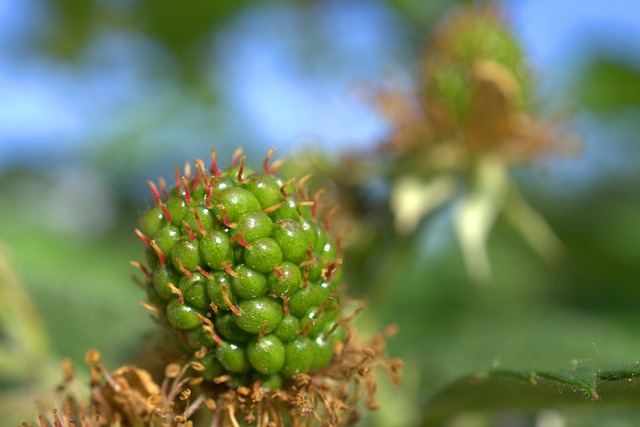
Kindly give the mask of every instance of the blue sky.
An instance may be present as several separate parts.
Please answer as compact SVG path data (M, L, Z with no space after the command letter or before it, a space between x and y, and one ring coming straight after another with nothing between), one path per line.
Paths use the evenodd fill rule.
M267 145L288 146L303 138L312 138L332 150L364 145L382 136L387 127L363 100L363 88L384 81L402 85L409 81L408 72L397 67L398 60L406 57L403 48L406 36L397 26L397 19L378 1L326 2L324 19L310 21L303 6L253 7L229 24L211 44L209 65L212 71L210 85L221 93L228 110L214 108L172 84L172 61L147 40L134 34L99 33L77 63L73 64L40 55L32 43L48 25L46 4L38 0L0 1L0 107L0 165L33 157L38 153L61 156L87 148L87 144L106 143L129 133L134 134L141 145L171 144L174 138L191 139L207 146L217 139L227 139L238 133ZM562 80L593 43L605 45L611 51L640 58L640 13L633 0L586 1L514 0L506 3L508 14L533 63L549 87L562 88ZM317 49L327 53L318 60L310 60L307 52Z

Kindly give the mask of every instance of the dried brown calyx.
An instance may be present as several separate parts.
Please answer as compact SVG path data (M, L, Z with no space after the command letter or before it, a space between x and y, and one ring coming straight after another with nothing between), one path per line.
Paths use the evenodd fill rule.
M399 385L402 363L399 359L385 360L385 340L396 332L391 326L382 334L374 335L364 343L355 336L353 328L348 326L344 343L336 342L335 355L326 367L312 375L299 374L281 388L274 391L265 391L257 381L251 387L241 386L236 389L211 386L212 382L205 382L197 373L205 368L197 360L181 365L172 362L166 366L163 379L158 384L146 370L128 364L110 373L100 361L98 351L90 350L86 358L90 371L89 397L83 396L72 366L67 360L63 364L63 382L57 390L57 403L52 407L40 409L50 415L38 417L38 424L23 423L24 427L32 426L47 427L101 427L112 426L189 427L197 425L223 427L238 427L242 425L269 427L312 425L339 426L353 425L359 418L360 402L365 400L367 409L378 409L378 404L374 397L377 387L374 371L379 367L386 372L394 385ZM224 383L225 378L218 378L219 382Z

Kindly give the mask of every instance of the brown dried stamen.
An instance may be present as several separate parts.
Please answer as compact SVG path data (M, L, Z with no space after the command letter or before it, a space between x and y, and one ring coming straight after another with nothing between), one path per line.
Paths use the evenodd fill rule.
M227 227L232 228L236 228L236 224L234 223L229 220L228 214L226 206L222 204L217 204L217 208L222 210L223 214L222 213L222 218L223 222Z
M200 266L196 266L196 270L204 276L208 278L210 278L212 277L211 273L207 271Z
M193 272L189 270L186 269L179 258L176 258L175 261L177 261L178 267L179 270L185 275L189 277L191 277L193 276Z
M160 177L158 180L158 181L163 199L166 200L169 198L169 195L167 190L166 181L164 178Z
M188 183L188 179L185 175L182 179L184 186L185 200L186 204L190 204L191 202L191 195Z
M280 191L283 197L286 199L290 196L289 195L286 191L286 187L293 184L296 180L296 178L294 177L285 182L280 188Z
M303 176L298 182L297 189L297 193L301 199L305 199L304 190L304 188L307 183L314 176L311 174L310 174Z
M238 163L238 161L244 150L243 147L239 146L234 152L232 156L232 165L236 166Z
M242 235L242 231L238 231L231 239L231 241L236 242L240 245L247 249L251 249L253 247L243 239Z
M151 190L154 198L157 204L159 204L161 203L161 199L160 195L156 186L153 182L149 180L147 183Z
M242 156L240 160L240 164L238 170L237 176L237 180L239 183L243 183L247 181L243 178L243 175L246 158L246 156Z
M138 229L135 229L134 231L137 236L144 242L146 246L150 246L151 241L150 240L147 236L142 233L143 232Z
M190 210L193 213L196 224L198 230L202 235L206 234L206 230L203 226L199 215L197 211L193 206Z
M273 212L284 206L284 202L280 202L275 205L263 209L262 213L267 214L271 212Z
M217 164L217 154L215 150L216 149L211 149L211 161L209 169L210 173L211 173L215 176L221 176L222 174Z
M205 205L207 209L212 209L212 201L213 193L215 182L215 176L212 176L210 180L207 183L207 187L205 199Z
M272 175L273 171L269 168L268 164L274 152L276 151L275 148L271 147L268 152L263 162L263 169L266 175Z
M191 227L187 221L183 220L182 223L183 226L187 232L191 241L195 240L197 236L196 236Z
M152 248L156 253L158 257L160 264L164 266L166 262L164 253L162 251L158 246L155 241L155 240L150 241L150 245Z
M259 333L258 338L258 340L261 340L264 336L265 335L267 330L269 326L268 322L265 320L262 328Z
M151 281L152 278L151 275L146 267L140 263L136 261L133 260L129 263L133 266L141 270L145 276L145 277L147 281Z
M154 306L143 301L140 301L139 304L144 308L152 312L157 313L162 313L165 311L161 308L156 306Z
M172 283L171 282L167 282L166 284L170 289L172 293L178 297L178 303L182 305L183 303L184 305L184 299L182 291L178 288Z
M221 263L221 265L225 270L227 273L233 277L236 277L238 273L234 270L233 269L231 264L229 261L225 261Z
M232 303L228 295L227 288L226 284L223 283L221 288L222 292L223 299L228 308L234 313L232 314L238 315L240 314L240 310Z
M326 231L330 231L331 222L333 218L337 212L340 208L340 204L335 204L327 214L325 217L325 221L324 223L325 229Z
M185 162L184 169L184 178L188 179L187 180L188 182L191 178L191 165L189 162Z
M174 169L176 184L175 186L178 192L182 191L181 190L181 186L182 182L181 181L181 177L179 169L177 165L174 165Z

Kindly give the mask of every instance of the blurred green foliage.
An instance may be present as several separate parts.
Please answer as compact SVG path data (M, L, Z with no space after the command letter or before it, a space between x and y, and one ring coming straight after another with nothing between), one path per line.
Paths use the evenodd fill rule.
M595 57L584 66L579 84L581 98L585 105L602 113L609 112L613 113L628 109L637 109L640 105L640 69L637 65L623 59L608 58L606 53L601 57Z
M364 330L375 331L390 323L399 324L400 334L389 342L389 354L405 359L405 384L397 391L382 382L380 394L381 410L366 417L364 425L411 426L430 421L423 409L449 399L433 412L457 426L508 425L514 419L522 426L534 426L549 409L567 425L628 425L640 415L634 407L606 406L608 389L602 389L603 402L595 402L570 388L559 398L555 385L537 388L502 378L488 384L496 393L455 380L495 367L506 370L561 369L572 361L588 362L589 366L623 368L636 362L640 353L640 318L637 314L640 285L640 201L637 168L611 168L603 172L597 163L591 164L593 178L585 189L553 179L555 161L545 166L520 166L513 174L527 200L543 215L564 245L564 258L554 265L543 262L502 217L487 242L493 276L491 285L480 290L471 284L445 209L425 221L413 234L399 239L394 233L388 204L373 196L371 187L352 183L358 171L332 177L334 164L315 165L318 175L328 174L352 201L367 236L353 235L346 261L350 294L367 296L368 308L359 321ZM136 117L137 127L81 157L102 176L114 175L107 181L115 210L105 229L61 229L54 224L54 209L41 201L54 165L6 172L0 182L0 239L8 249L12 270L22 283L32 302L8 296L22 316L29 316L31 303L37 308L42 330L33 332L48 343L36 346L43 369L13 382L15 371L0 372L0 425L14 425L33 416L33 402L58 380L58 365L63 357L70 357L79 368L87 348L99 348L108 368L148 358L153 339L144 338L155 326L137 302L145 297L130 278L135 272L128 260L141 258L142 246L131 232L147 202L132 202L129 187L136 187L134 200L151 200L136 189L158 174L170 179L170 168L158 169L172 144L151 150L143 144L131 144L131 137L145 127ZM178 6L170 0L109 3L94 1L50 0L56 19L42 53L74 60L97 30L139 31L172 54L177 76L190 84L202 80L201 53L203 40L252 2L187 2ZM640 72L630 63L597 52L584 68L576 71L579 108L606 126L640 107ZM433 24L453 2L388 1L399 13L416 51ZM621 158L634 163L640 154L635 140L640 124L624 122L625 130L615 138L590 141L588 147L622 152ZM622 397L637 400L636 380ZM74 212L80 219L98 214L87 208ZM587 408L563 405L564 399L586 402ZM14 348L5 332L0 335L0 345ZM19 320L2 318L2 331ZM580 163L582 152L562 162ZM224 141L221 158L234 142ZM171 155L170 163L192 159ZM137 176L151 167L154 176ZM524 391L516 397L511 393L515 387ZM3 292L9 283L1 282Z

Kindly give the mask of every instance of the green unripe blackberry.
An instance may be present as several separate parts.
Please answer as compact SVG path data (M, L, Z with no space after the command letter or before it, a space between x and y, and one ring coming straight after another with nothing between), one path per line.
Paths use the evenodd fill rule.
M326 338L322 336L320 336L311 341L311 348L312 360L310 368L311 371L315 371L327 365L330 361L333 356L333 345L331 340Z
M171 218L171 223L176 226L180 226L182 223L182 221L187 213L188 208L185 199L181 197L172 197L168 199L166 204L166 208Z
M179 279L178 273L170 266L160 265L154 269L152 280L153 286L159 297L164 301L168 301L175 297L175 294L167 284L168 283L177 283Z
M237 224L236 232L241 234L242 239L247 243L252 244L257 240L262 238L266 238L273 235L273 222L265 213L251 212L240 217Z
M204 369L200 374L205 380L212 381L217 377L223 375L225 371L223 367L218 360L214 353L210 353L197 360L203 365Z
M306 288L304 287L295 292L288 303L289 309L292 314L297 317L303 317L311 307L317 305L317 299L314 294L314 290L312 285L308 285Z
M268 391L273 392L281 388L283 384L283 379L281 375L277 374L272 374L268 375L266 374L256 373L253 377L253 382L259 382L262 389Z
M234 254L229 235L223 231L219 230L209 230L201 237L199 248L202 261L212 270L224 271L223 263L230 263L234 261Z
M211 274L206 283L206 287L207 295L212 304L219 310L230 310L231 308L228 303L229 303L233 306L237 300L231 286L231 277L226 273L216 272Z
M265 374L274 374L281 371L285 362L285 347L281 340L272 334L264 336L257 336L251 339L247 346L247 354L250 364L259 372Z
M248 372L251 368L247 356L245 347L231 342L225 342L220 344L216 348L216 356L221 365L229 372L238 373Z
M278 265L283 261L283 255L281 247L276 240L269 238L263 238L258 240L244 250L244 260L249 266L262 273L269 273Z
M200 326L201 322L197 314L198 313L196 309L190 305L181 301L177 297L168 303L166 307L166 313L167 319L172 326L178 329L187 330Z
M160 206L156 205L147 211L141 219L140 223L143 231L147 236L155 236L160 228L168 224L167 223L163 210Z
M324 311L319 307L312 307L307 310L304 316L301 317L301 323L303 323L308 335L312 337L318 336L333 319L331 312Z
M254 194L260 203L262 210L276 205L284 200L284 198L280 191L280 186L271 176L259 175L255 174L248 177L246 181L243 184L243 188Z
M292 340L298 336L302 328L300 326L300 322L298 318L291 315L288 315L283 318L274 332L281 341L286 342Z
M173 265L176 269L182 270L183 268L190 271L195 271L196 267L202 263L199 248L199 239L192 239L188 236L184 236L178 240L173 247L171 254Z
M284 377L289 378L297 374L309 372L313 364L315 355L312 340L307 337L302 337L286 343L285 348L285 362L281 372Z
M307 259L307 252L309 245L305 232L301 224L293 220L289 219L290 220L278 221L277 226L273 234L274 238L280 247L285 261L289 261L295 263L301 263Z
M282 205L277 209L269 214L274 221L291 219L294 220L299 221L301 217L300 213L298 209L297 202L292 196L284 201Z
M233 289L236 295L241 298L246 299L256 298L265 294L267 290L267 279L265 275L258 271L257 271L245 264L238 264L234 269L234 274L232 276L231 281Z
M177 241L178 241L182 233L179 227L170 224L159 228L154 238L155 242L162 252L166 254L170 254Z
M268 275L268 287L270 292L280 297L289 297L295 293L303 284L303 278L299 268L297 265L286 261L275 267L274 266L273 272Z
M215 219L210 210L203 205L199 205L194 207L193 207L187 212L183 221L195 232L201 237L202 237L204 230L210 230L214 227Z
M226 212L229 221L234 222L238 220L244 214L255 212L260 212L262 209L258 200L251 192L239 187L230 187L220 191L214 196L213 203L215 214L222 217Z
M214 152L208 171L201 160L196 160L196 174L185 166L184 177L176 167L176 185L168 190L162 180L159 187L149 182L156 204L140 217L141 231L135 231L146 245L147 268L139 265L145 274L150 308L161 316L160 322L179 337L180 346L189 359L200 362L204 368L200 374L207 382L222 377L227 387L248 386L257 380L265 390L277 390L297 374L314 372L326 366L332 358L334 337L330 336L340 319L339 299L334 293L339 286L341 260L337 244L327 231L328 225L316 217L318 194L311 199L306 199L305 176L297 186L294 179L286 180L279 178L268 164L271 151L264 163L264 173L257 173L244 166L245 158L235 154L232 167L223 171L218 168Z
M206 310L209 306L210 302L206 292L206 279L204 275L197 273L193 273L190 275L183 276L178 283L178 288L181 292L185 301L196 308Z
M215 321L215 329L218 334L222 336L222 338L230 340L234 342L244 342L249 340L253 335L240 328L235 322L233 313L229 312L224 312L216 316Z
M202 327L196 327L196 328L182 332L186 342L192 351L196 351L203 347L209 348L215 346L216 342L215 341L209 332Z
M248 299L241 301L238 305L239 312L235 319L236 323L241 329L254 334L265 333L269 333L276 329L283 317L283 309L280 301L266 296L252 299Z

